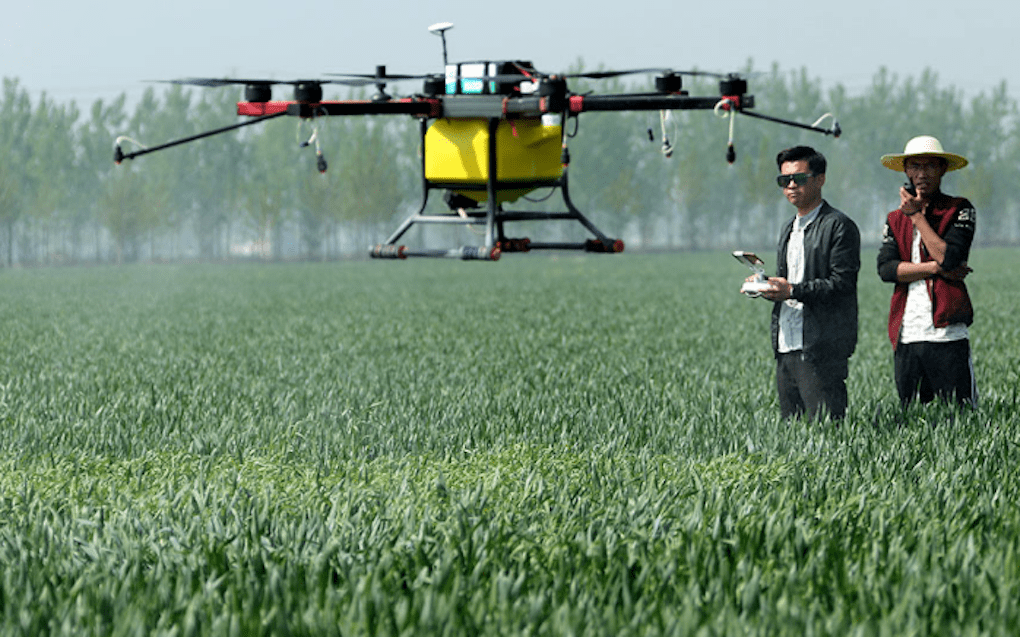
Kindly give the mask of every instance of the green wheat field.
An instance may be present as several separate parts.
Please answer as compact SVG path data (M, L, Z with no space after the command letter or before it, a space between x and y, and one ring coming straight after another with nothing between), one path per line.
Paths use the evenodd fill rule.
M662 255L510 256L495 264L440 261L148 266L3 271L0 279L0 635L1008 635L1020 627L1020 431L1017 424L1020 323L1016 319L1020 250L976 250L969 281L978 315L971 335L982 404L973 412L936 405L899 410L884 323L891 289L875 275L873 250L862 254L860 345L850 364L850 412L841 425L779 421L768 335L768 304L736 293L748 271L725 252Z

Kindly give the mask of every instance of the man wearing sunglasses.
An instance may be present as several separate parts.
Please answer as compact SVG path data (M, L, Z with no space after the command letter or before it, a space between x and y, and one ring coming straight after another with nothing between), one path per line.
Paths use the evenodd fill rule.
M797 417L841 419L846 413L848 362L856 347L858 325L857 278L860 266L860 235L857 225L845 214L829 205L822 197L827 163L823 155L810 147L798 146L781 151L776 158L779 171L777 183L797 213L780 231L776 276L768 279L772 287L761 295L774 302L771 321L772 343L777 363L777 388L781 414L785 418Z

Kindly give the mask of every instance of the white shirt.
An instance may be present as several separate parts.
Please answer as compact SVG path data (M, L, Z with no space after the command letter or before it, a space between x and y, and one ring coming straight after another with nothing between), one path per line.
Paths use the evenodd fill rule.
M791 285L803 282L805 257L804 248L804 233L807 227L817 218L821 203L806 215L799 215L794 219L787 247L786 257L787 267L787 280ZM793 299L786 299L780 307L778 347L780 353L787 353L803 349L803 302Z
M900 343L927 342L947 342L969 338L967 324L957 323L941 328L934 327L932 302L928 290L930 279L923 279L909 284L905 312L900 334ZM921 263L921 234L915 227L912 240L911 263Z

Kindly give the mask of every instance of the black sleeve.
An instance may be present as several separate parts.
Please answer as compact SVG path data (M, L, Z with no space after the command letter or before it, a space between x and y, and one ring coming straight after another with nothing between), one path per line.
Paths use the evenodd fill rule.
M941 265L942 269L946 271L954 270L967 261L974 234L975 226L976 211L969 201L963 200L954 220L943 238L946 243L945 256Z
M897 269L900 262L899 249L894 236L887 221L883 227L882 240L879 250L877 260L877 268L878 274L882 281L893 283L897 283Z

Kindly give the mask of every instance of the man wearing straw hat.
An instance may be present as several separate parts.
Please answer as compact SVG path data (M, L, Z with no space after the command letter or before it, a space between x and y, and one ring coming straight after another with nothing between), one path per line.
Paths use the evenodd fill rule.
M894 350L895 383L903 406L918 398L925 403L937 398L975 406L977 398L969 340L968 326L973 322L973 308L963 279L971 271L967 264L975 227L975 209L967 199L943 194L940 184L945 173L962 168L968 163L964 157L945 151L937 138L921 135L908 141L903 153L883 155L880 162L889 169L906 174L907 184L899 189L900 207L888 214L877 262L879 277L895 285L890 306L888 334Z

